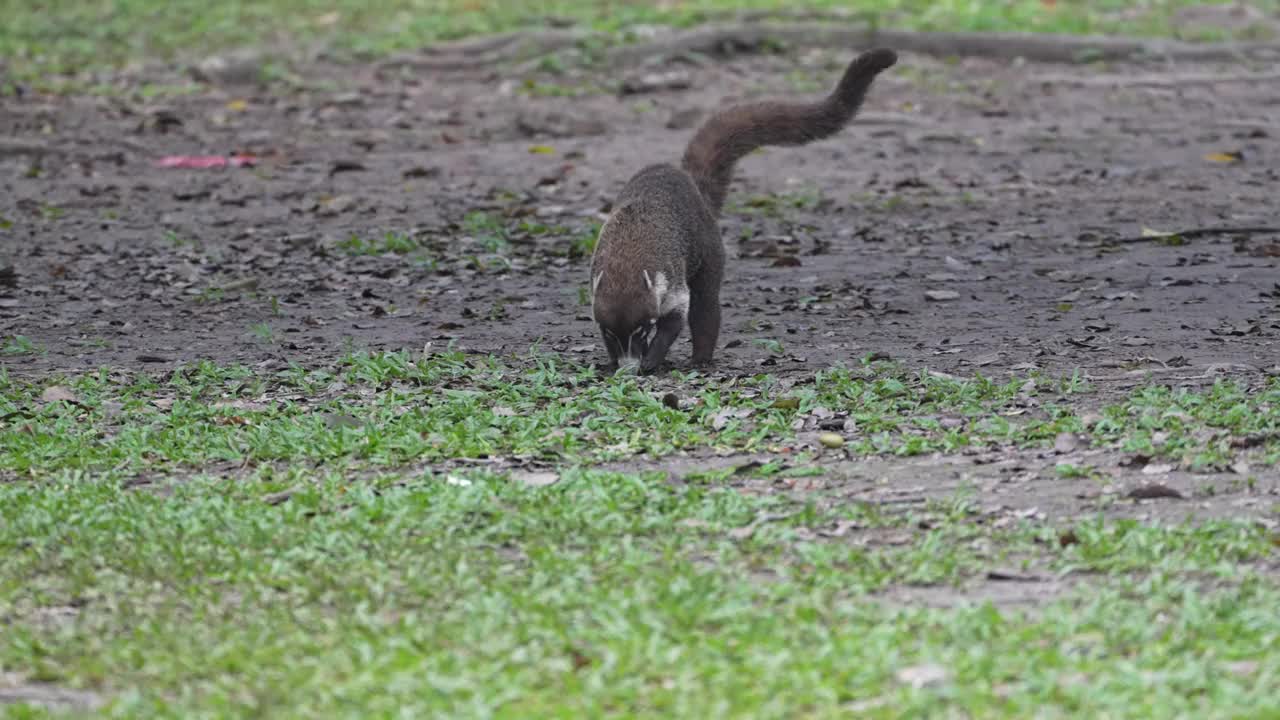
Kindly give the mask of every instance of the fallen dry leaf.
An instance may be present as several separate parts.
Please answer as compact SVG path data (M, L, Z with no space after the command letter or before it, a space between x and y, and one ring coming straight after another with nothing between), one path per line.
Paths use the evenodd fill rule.
M765 523L784 520L789 518L795 513L787 512L785 513L771 513L758 516L746 525L731 529L728 534L732 539L739 540L743 540L751 538L758 528Z
M1224 152L1217 152L1206 154L1203 158L1210 162L1224 164L1231 164L1243 161L1243 154L1238 151L1228 151Z
M1179 491L1166 485L1158 483L1151 483L1135 488L1126 494L1129 499L1158 499L1162 498L1185 499L1185 496Z
M721 430L727 425L730 419L737 418L747 418L752 412L752 408L725 408L718 412L712 419L712 427L716 430Z
M74 392L65 386L54 385L46 388L42 393L40 398L42 402L51 403L61 401L73 403L78 403L78 398Z
M296 486L277 492L262 496L263 503L274 506L279 505L289 500L302 486Z
M216 409L233 409L249 411L264 411L271 408L269 404L242 399L234 399L232 400L220 400L213 403L212 407Z
M519 483L528 487L544 487L552 485L560 480L560 476L556 472L534 471L521 471L510 474L511 479Z
M949 680L949 672L941 666L933 664L924 664L899 669L895 675L898 681L915 689L920 689L939 685Z
M360 428L363 424L359 419L351 415L334 413L323 413L321 416L325 423L326 427L330 429L343 428Z

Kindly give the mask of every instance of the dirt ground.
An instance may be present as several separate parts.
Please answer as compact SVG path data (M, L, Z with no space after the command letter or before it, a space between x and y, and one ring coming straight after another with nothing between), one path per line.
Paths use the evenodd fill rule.
M633 172L649 162L677 159L700 113L737 98L821 92L852 53L814 51L648 69L678 74L680 89L562 96L615 78L598 75L378 74L373 69L329 66L300 70L306 88L221 88L149 101L106 96L0 98L0 135L11 139L0 159L0 264L14 269L0 284L0 337L23 335L43 352L4 357L9 372L25 377L114 366L159 369L202 358L266 366L327 360L353 347L396 349L454 344L478 352L523 353L532 345L585 362L604 359L580 292L587 282L587 260L570 252ZM1237 66L1064 66L907 56L874 85L861 120L837 138L801 149L772 149L742 162L722 225L730 259L717 373L805 373L875 352L913 367L960 375L1082 374L1107 391L1121 391L1150 378L1199 386L1227 374L1258 380L1280 370L1280 233L1205 233L1176 246L1142 237L1146 230L1280 226L1280 82L1259 80L1204 81L1203 75L1241 76L1260 69ZM869 488L928 486L933 495L955 484L917 480L949 477L969 484L1012 513L1056 508L1070 515L1098 509L1097 481L1059 479L1046 497L1053 461L1026 456L1020 469L1001 471L990 460L918 461L873 460L854 464ZM1270 513L1280 481L1269 468L1249 496L1227 476L1185 480L1188 495L1207 482L1220 487L1209 501L1176 505L1176 513L1223 515L1245 505ZM161 155L253 152L255 168L191 170L156 167ZM423 246L419 253L351 256L341 245L352 236L379 239L387 232L408 233ZM472 213L504 218L512 241L504 263L486 253ZM1150 479L1110 460L1118 487ZM676 366L689 362L687 335L672 350ZM519 226L521 220L553 227L544 234Z

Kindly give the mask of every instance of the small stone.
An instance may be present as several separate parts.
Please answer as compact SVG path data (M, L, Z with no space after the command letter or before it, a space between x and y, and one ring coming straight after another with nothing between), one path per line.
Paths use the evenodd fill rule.
M251 50L242 50L220 55L210 56L189 69L194 78L200 81L218 85L252 85L260 82L265 61L263 55Z
M1058 434L1055 438L1054 447L1055 452L1062 454L1071 453L1080 447L1081 443L1080 438L1073 433L1066 432Z
M689 88L693 83L689 74L681 71L672 71L664 73L647 73L626 78L622 82L620 88L620 95L630 95L671 90L681 90Z
M687 108L673 112L666 122L665 127L671 130L685 130L694 127L703 116L702 110L695 108Z
M78 402L78 398L74 392L65 386L54 385L46 388L41 395L41 401L45 403L51 403L60 401L73 403Z

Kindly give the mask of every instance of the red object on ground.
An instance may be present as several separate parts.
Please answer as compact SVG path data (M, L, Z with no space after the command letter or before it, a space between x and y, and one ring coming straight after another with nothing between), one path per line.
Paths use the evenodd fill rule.
M201 169L231 166L232 167L253 166L257 160L254 156L248 155L236 154L228 156L213 155L207 156L191 156L181 155L164 157L157 162L158 166L168 168L178 168Z

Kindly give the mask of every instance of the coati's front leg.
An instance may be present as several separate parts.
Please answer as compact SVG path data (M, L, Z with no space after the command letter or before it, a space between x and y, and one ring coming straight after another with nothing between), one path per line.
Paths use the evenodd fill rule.
M721 259L714 263L693 283L691 288L688 320L693 347L692 358L694 365L705 365L711 362L716 346L721 323L719 294L721 283L721 273L717 270L724 263Z
M695 300L691 298L689 321L691 337L693 346L692 359L694 365L705 365L711 363L717 342L720 325L720 309L718 297L703 297Z
M685 323L685 318L680 310L674 310L658 318L654 335L647 348L640 367L642 373L652 372L662 363L671 346L678 336Z

